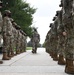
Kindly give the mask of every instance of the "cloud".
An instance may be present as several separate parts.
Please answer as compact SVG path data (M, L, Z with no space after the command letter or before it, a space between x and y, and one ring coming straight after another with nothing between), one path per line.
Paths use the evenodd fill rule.
M49 17L54 15L57 9L61 9L60 8L59 6L60 2L59 0L28 0L26 1L32 5L30 6L35 6L33 7L38 8L36 13L34 14L37 16L43 16L41 17L45 16L49 16Z

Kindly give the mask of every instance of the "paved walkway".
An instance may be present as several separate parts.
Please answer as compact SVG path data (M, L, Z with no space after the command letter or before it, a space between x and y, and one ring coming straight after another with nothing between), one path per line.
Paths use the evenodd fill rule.
M0 75L69 75L65 73L64 72L65 66L61 66L57 64L57 62L52 60L48 53L46 53L44 48L38 48L38 53L36 54L32 54L31 51L32 50L30 50L26 52L13 57L11 60L6 61L5 60L3 64L0 64ZM0 55L0 59L2 56L3 55Z

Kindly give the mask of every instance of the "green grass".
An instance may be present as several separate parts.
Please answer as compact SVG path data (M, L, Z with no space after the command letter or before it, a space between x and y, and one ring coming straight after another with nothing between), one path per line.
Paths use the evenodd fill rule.
M32 50L32 47L26 47L26 50Z

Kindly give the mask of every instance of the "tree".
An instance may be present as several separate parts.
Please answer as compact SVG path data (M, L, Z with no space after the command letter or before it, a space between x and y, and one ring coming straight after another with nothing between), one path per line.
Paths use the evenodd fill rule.
M12 13L12 17L18 25L20 25L22 30L30 37L32 33L32 27L31 27L33 20L33 15L36 11L37 10L33 7L30 7L30 4L25 2L22 1L24 0L2 0L3 2L3 7L2 11L6 10L10 10Z

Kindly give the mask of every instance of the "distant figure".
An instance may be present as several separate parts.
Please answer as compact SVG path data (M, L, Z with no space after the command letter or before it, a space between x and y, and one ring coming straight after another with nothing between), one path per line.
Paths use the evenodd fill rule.
M40 36L37 31L38 30L34 28L34 32L33 32L31 40L32 42L32 53L37 53L37 48L40 41Z

